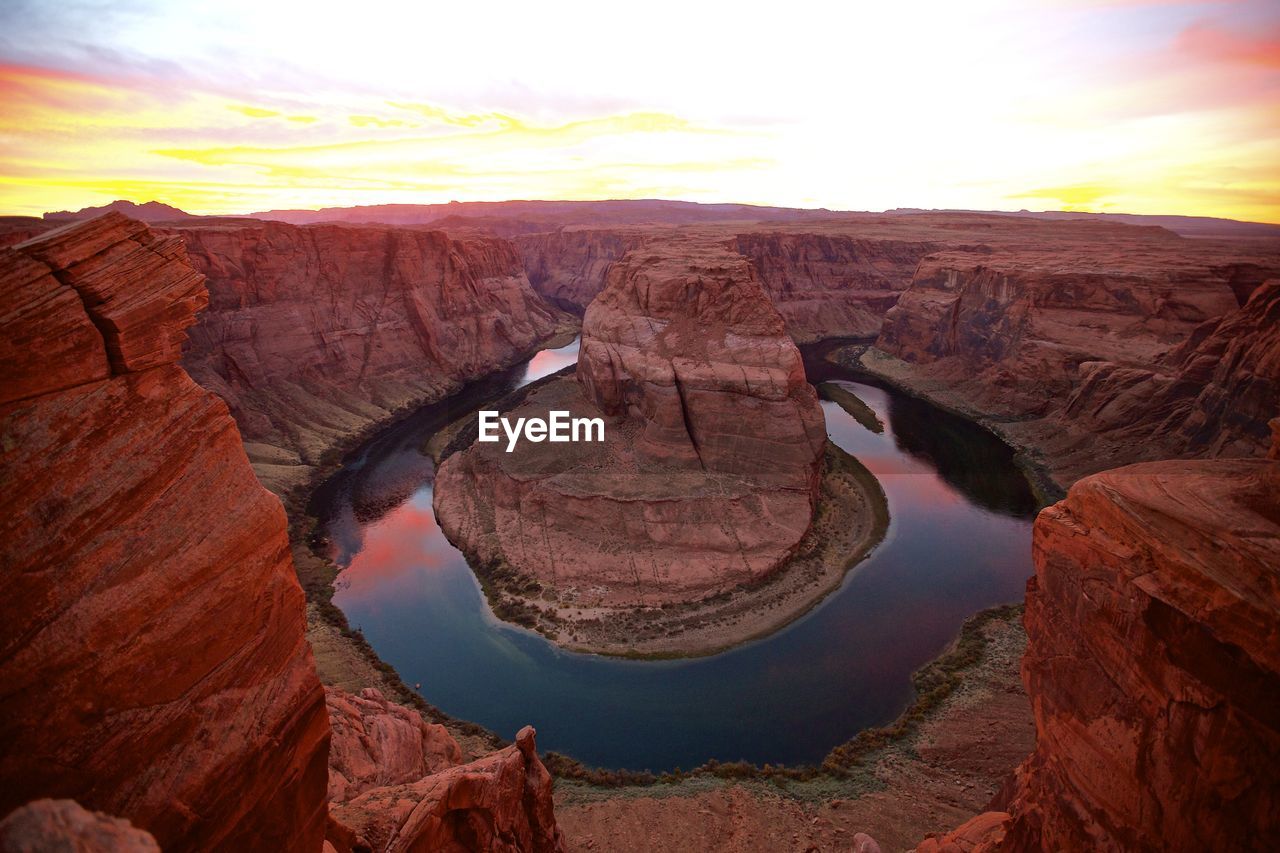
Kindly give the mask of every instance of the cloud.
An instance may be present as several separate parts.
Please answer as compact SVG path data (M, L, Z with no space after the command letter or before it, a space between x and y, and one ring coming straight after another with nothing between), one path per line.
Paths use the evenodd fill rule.
M1273 26L1261 33L1243 33L1225 28L1209 21L1200 21L1184 29L1179 35L1174 48L1188 60L1216 64L1253 66L1274 71L1280 71L1280 26Z

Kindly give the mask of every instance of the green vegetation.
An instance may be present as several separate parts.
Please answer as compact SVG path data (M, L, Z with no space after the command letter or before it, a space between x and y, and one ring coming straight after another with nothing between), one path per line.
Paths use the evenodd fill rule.
M838 404L859 423L874 433L882 434L885 428L883 423L872 409L854 393L843 387L833 382L823 382L817 387L822 397Z

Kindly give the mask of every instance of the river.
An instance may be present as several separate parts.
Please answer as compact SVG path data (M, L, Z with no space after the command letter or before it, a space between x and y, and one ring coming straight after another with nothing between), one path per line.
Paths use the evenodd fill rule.
M885 540L817 608L774 634L709 658L668 661L634 661L565 652L533 632L494 618L464 557L443 537L432 513L433 464L420 448L438 428L513 389L575 362L577 342L484 380L386 430L349 455L340 471L313 495L311 510L321 519L331 557L342 567L333 601L407 684L420 683L423 697L449 714L481 724L509 738L525 723L537 727L539 749L559 751L594 766L656 770L697 767L709 759L780 763L813 763L861 729L891 722L912 699L911 673L945 649L967 617L992 605L1020 601L1032 568L1029 548L1035 499L1009 448L980 427L822 360L821 348L805 352L810 381L838 381L868 404L886 426L880 435L861 425L835 403L822 401L830 439L862 461L881 480L892 517Z

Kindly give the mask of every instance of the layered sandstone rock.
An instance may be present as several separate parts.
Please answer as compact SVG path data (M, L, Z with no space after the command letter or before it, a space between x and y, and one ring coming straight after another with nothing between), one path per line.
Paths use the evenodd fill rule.
M1132 461L1187 456L1257 456L1265 446L1266 420L1280 404L1276 336L1277 287L1270 283L1257 286L1246 306L1237 307L1228 267L1215 266L1213 250L1172 248L1097 257L1051 251L977 257L966 253L938 253L923 260L911 287L888 314L876 347L861 359L867 368L993 425L1014 444L1030 449L1060 484L1067 485L1086 474Z
M834 337L875 337L880 331L886 312L897 303L900 293L907 288L921 258L938 248L940 243L912 240L867 238L854 234L755 231L736 235L733 247L753 262L766 290L785 320L789 333L799 343Z
M528 278L534 289L551 303L580 315L603 288L609 266L628 251L646 241L646 232L634 229L616 230L581 228L563 228L552 232L517 236L514 240L520 251Z
M276 222L236 221L196 223L171 230L184 238L194 266L209 277L210 306L192 332L183 362L194 378L226 400L245 438L247 450L262 481L278 493L304 481L326 451L339 446L364 429L410 406L442 398L467 382L520 360L557 329L557 315L530 288L515 248L505 240L484 237L454 239L439 231L329 225L299 227Z
M885 312L896 303L899 293L908 286L919 259L943 244L919 239L887 239L838 231L794 231L752 230L740 232L709 227L684 232L683 238L704 241L710 245L725 245L749 259L796 342L809 342L831 337L873 337L879 332ZM580 314L604 288L609 267L627 252L648 242L672 240L675 230L566 228L547 233L516 236L530 282L539 293L560 307Z
M534 729L526 727L518 733L515 744L470 763L457 765L409 783L375 788L347 802L336 803L332 810L333 817L360 844L385 853L476 850L530 853L559 853L565 845L554 818L551 776L536 754Z
M745 258L717 246L681 243L637 248L611 267L608 286L586 313L576 384L563 379L535 391L506 417L545 417L554 409L607 420L604 442L555 444L523 442L510 454L503 445L478 443L448 459L437 474L434 504L444 532L471 556L483 573L513 573L570 595L579 603L623 606L693 600L764 577L785 559L810 526L826 433L814 390L806 383L800 356Z
M633 251L611 269L608 287L590 306L584 321L577 376L587 398L608 415L637 421L641 430L636 445L639 454L657 463L747 476L810 493L816 487L818 462L825 440L825 424L796 347L787 336L781 317L770 303L749 261L717 247L680 243Z
M365 688L357 696L329 686L326 690L326 701L332 734L329 758L329 776L328 799L334 802L345 802L372 788L416 781L427 775L461 763L462 755L459 745L442 725L426 723L416 712L388 700L376 688Z
M1269 419L1280 405L1280 280L1273 279L1256 288L1245 306L1202 324L1154 369L1126 368L1109 361L1081 365L1082 383L1068 403L1065 414L1090 432L1107 434L1109 440L1140 444L1155 443L1166 456L1262 457L1270 445Z
M176 363L184 331L205 299L203 280L185 261L180 242L114 213L5 250L0 257L0 340L5 340L0 400L5 478L0 526L7 590L0 608L0 813L39 797L65 797L131 821L169 848L317 850L324 832L327 731L322 693L304 636L303 596L293 573L282 506L255 479L224 403L194 383Z
M89 812L72 800L41 799L18 808L0 822L0 853L40 853L44 851L69 853L160 853L160 848L151 834L132 826L128 821L97 812Z
M1151 850L1266 849L1280 826L1280 461L1216 460L1148 463L1109 471L1076 483L1065 500L1041 513L1034 528L1035 577L1029 584L1025 620L1030 643L1022 667L1037 722L1037 749L1019 770L1004 814L986 815L960 834L985 837L986 849L1130 849Z

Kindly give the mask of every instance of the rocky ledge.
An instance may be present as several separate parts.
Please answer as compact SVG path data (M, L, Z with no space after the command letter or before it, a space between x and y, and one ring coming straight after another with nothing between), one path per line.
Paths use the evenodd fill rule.
M806 381L799 353L746 258L724 248L700 243L653 244L631 251L610 269L608 285L586 312L576 383L562 379L531 392L507 417L545 417L554 409L606 420L605 442L560 444L520 442L510 454L503 445L477 443L444 461L436 479L435 506L443 531L470 556L483 578L524 596L526 606L547 613L560 641L612 652L679 652L679 642L638 643L635 634L616 643L574 635L615 620L618 612L699 603L767 580L795 554L810 528L823 486L825 426L815 392ZM837 485L855 535L854 554L871 546L884 501L872 477L847 475Z
M1272 459L1143 463L1106 472L1076 483L1065 500L1041 513L1034 530L1035 577L1029 582L1025 621L1030 642L1021 667L1036 717L1037 746L992 812L919 849L1013 850L1120 849L1150 850L1265 849L1280 829L1280 634L1280 419L1275 419Z

